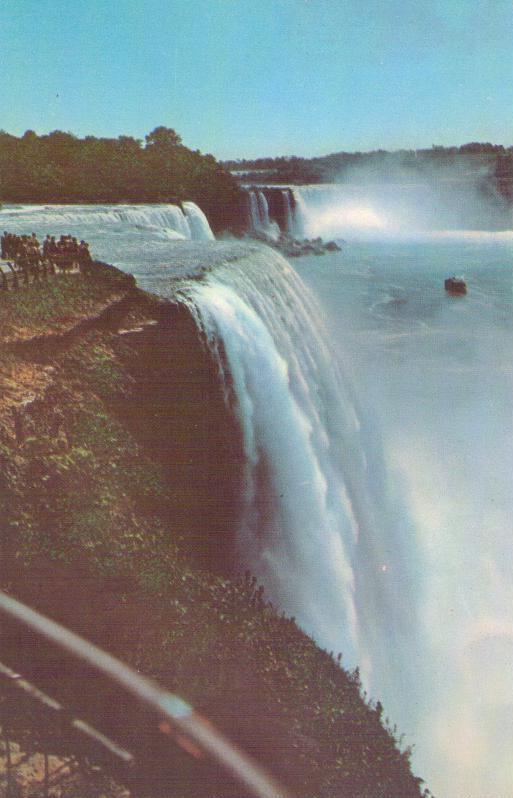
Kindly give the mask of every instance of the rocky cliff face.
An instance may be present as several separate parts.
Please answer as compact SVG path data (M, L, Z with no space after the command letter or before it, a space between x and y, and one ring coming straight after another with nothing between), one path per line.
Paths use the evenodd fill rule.
M161 468L166 483L173 486L168 513L170 525L186 540L192 555L199 556L206 568L230 570L232 544L239 515L238 498L241 492L242 451L238 426L232 411L226 404L217 368L187 307L178 303L161 303L157 324L122 334L115 351L131 380L131 390L115 400L114 405L127 430Z
M6 404L3 420L3 454L9 469L15 469L24 488L17 501L4 511L6 529L18 528L17 513L25 515L38 542L58 536L76 538L76 529L91 525L89 519L97 516L98 535L109 538L109 527L120 521L100 508L107 506L98 493L112 484L113 495L121 499L118 476L136 464L122 459L139 456L138 478L144 482L148 473L158 472L160 484L148 491L141 505L131 507L139 517L157 512L170 529L169 538L184 540L191 555L200 559L205 567L226 570L238 514L237 497L240 493L241 451L235 419L226 405L216 368L186 306L154 299L130 287L124 294L110 292L111 303L98 307L99 313L69 320L67 328L55 332L50 325L45 333L10 341L7 367L16 374L17 390ZM111 470L103 475L103 488L87 464L87 460L112 457ZM105 448L106 438L115 446L111 453Z

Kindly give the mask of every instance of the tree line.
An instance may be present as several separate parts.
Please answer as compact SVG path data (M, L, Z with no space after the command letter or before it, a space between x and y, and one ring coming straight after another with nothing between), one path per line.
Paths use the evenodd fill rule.
M58 130L40 136L28 129L20 138L0 130L0 201L15 203L177 203L188 199L197 203L207 215L214 230L236 229L239 221L242 194L235 179L212 155L205 155L186 147L175 130L160 125L144 137L146 141L123 135L117 138L77 137L71 133Z
M478 175L489 188L493 185L509 198L513 198L513 148L486 142L470 142L460 146L446 147L434 145L428 149L405 149L396 151L378 150L367 152L339 152L320 157L306 158L298 156L232 160L223 162L224 166L245 182L262 183L302 184L339 182L353 173L361 174L362 170L368 178L384 179L400 176L402 180L414 180L424 176L432 176L450 169L462 179L474 180Z

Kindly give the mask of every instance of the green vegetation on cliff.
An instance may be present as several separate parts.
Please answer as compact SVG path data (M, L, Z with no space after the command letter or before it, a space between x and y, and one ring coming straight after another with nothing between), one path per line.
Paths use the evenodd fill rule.
M111 273L104 279L98 274L94 285L80 274L58 275L31 295L33 330L27 312L28 287L0 302L0 328L10 332L0 351L0 485L2 528L2 587L100 644L186 698L288 785L296 795L311 798L420 798L420 781L411 774L408 750L401 751L395 732L384 723L381 706L364 700L357 672L349 673L271 605L250 576L227 571L225 557L237 508L229 487L237 477L237 437L229 434L230 416L196 331L197 347L191 346L189 319L180 307L159 302ZM216 797L234 795L224 782L191 787L191 794ZM156 773L139 786L139 794L154 798L164 794ZM88 702L98 701L94 685L79 686ZM182 787L176 793L166 784L166 795L187 796Z
M196 202L206 214L214 231L237 227L240 204L240 191L235 180L211 155L204 155L183 145L180 137L174 130L160 126L146 136L144 147L140 140L127 136L120 136L116 139L87 136L82 139L59 130L40 137L30 130L18 138L0 130L0 200L9 202L38 203L177 203L187 200Z

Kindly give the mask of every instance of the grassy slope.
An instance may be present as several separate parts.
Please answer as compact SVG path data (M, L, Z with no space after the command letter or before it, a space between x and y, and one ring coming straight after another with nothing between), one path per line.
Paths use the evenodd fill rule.
M104 325L50 346L0 349L0 383L4 388L0 411L0 495L3 500L1 585L105 646L145 672L153 674L188 699L274 771L301 796L419 797L419 783L411 776L407 752L401 753L392 734L383 727L380 708L363 701L357 674L347 674L288 619L280 616L267 602L250 577L228 579L206 569L212 542L196 536L192 552L187 532L187 475L174 479L153 434L144 435L144 418L161 410L142 405L137 382L137 343ZM27 289L0 298L0 329L9 338L58 331L120 299L127 286L97 278L93 285L79 275L58 276L45 287ZM134 290L124 327L158 315L157 303ZM176 436L176 453L194 419L175 403L175 424L167 433ZM18 434L16 441L13 410L27 400ZM134 398L143 420L136 429L133 423ZM174 512L185 503L185 517ZM159 427L159 417L149 419Z

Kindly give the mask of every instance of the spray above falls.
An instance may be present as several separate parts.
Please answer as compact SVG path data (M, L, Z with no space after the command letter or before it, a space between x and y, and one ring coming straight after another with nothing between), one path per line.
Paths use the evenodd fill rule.
M372 181L355 172L354 179L341 183L287 187L263 187L249 189L250 210L248 226L251 231L277 235L276 231L301 239L346 240L397 238L430 238L442 235L489 231L509 232L513 227L513 214L505 199L490 191L486 192L479 183L448 175L431 180L396 180ZM265 214L260 208L265 199Z

